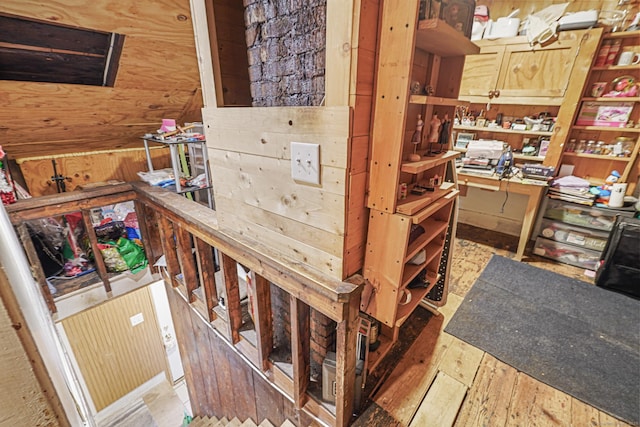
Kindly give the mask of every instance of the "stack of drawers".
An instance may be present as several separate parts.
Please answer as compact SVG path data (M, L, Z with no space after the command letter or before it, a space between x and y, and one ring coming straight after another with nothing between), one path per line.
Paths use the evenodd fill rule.
M533 253L567 264L592 270L597 269L602 252L605 248L611 230L615 222L615 215L632 216L634 212L587 206L559 200L546 199L542 210L543 216L537 228L538 231Z

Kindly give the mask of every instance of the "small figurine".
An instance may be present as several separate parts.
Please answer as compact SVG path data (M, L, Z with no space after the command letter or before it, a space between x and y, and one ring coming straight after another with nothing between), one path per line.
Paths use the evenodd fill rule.
M597 195L596 203L608 204L609 198L610 197L613 184L617 182L621 176L617 170L613 170L609 176L605 179L605 183L601 186L592 188L590 191L591 193Z
M417 152L417 146L421 143L422 139L422 133L424 122L420 113L418 115L416 126L416 129L412 135L411 142L414 146L414 151L409 157L409 161L418 161L422 158Z
M437 143L439 139L440 134L440 130L442 123L440 119L438 117L438 113L434 112L433 116L430 123L430 133L428 138L428 142L433 143Z

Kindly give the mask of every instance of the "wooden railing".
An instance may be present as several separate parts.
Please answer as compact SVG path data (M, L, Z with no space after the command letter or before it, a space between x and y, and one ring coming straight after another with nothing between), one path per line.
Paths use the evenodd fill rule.
M215 212L204 206L167 191L140 183L132 183L21 201L7 209L18 231L30 261L34 267L34 276L42 286L44 297L53 313L56 309L25 226L25 221L81 211L96 258L96 266L106 291L110 292L109 277L97 247L97 240L89 216L90 209L134 199L143 242L149 263L153 265L164 255L166 267L162 269L165 280L182 296L210 327L216 330L258 370L293 401L297 409L303 410L330 425L347 425L351 420L354 397L357 323L361 286L327 277L309 266L291 262L282 255L240 233L219 229ZM310 390L310 309L316 310L336 322L336 403L334 412L321 403L320 396ZM291 331L291 373L287 373L270 360L274 337L272 324L271 285L277 286L289 296ZM249 338L244 332L243 316L237 268L237 262L249 269L254 301L253 308L253 328L256 338ZM220 307L216 281L225 291L224 310Z

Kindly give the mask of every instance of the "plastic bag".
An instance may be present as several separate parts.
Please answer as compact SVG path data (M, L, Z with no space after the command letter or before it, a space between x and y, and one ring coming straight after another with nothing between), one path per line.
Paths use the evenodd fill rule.
M109 272L122 272L127 271L128 267L125 261L119 252L117 247L110 245L98 244L101 253L106 267Z
M116 246L119 253L124 260L127 266L132 273L137 273L146 267L148 263L143 249L130 240L121 237L116 243Z

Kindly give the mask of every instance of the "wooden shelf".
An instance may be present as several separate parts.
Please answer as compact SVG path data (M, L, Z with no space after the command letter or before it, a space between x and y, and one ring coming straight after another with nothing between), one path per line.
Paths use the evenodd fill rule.
M445 232L448 226L448 222L432 220L427 222L425 228L426 232L419 236L409 247L404 262L406 263L410 260L421 250L426 248L428 251L439 250L441 245L442 244L430 244L436 236L437 237L440 233Z
M412 104L428 105L441 106L449 106L453 107L461 105L467 105L470 103L463 101L457 99L423 95L411 95L409 102Z
M640 133L640 128L627 128L625 127L621 128L601 126L573 126L572 129L577 130L587 130L605 132L612 132Z
M416 40L416 47L442 57L448 57L469 55L479 53L480 48L464 36L461 32L457 31L445 22L439 19L430 19L428 20L422 20L418 22Z
M403 163L401 167L401 171L406 173L417 174L433 168L439 165L447 162L454 159L460 155L458 151L451 150L442 154L436 155L433 157L424 156L422 160L414 162L407 162Z
M427 278L429 281L428 287L422 288L408 289L412 295L411 301L407 304L398 306L395 326L399 328L403 324L420 302L429 292L435 285L439 279L441 275L427 270Z
M587 102L640 102L640 97L600 97L596 98L592 97L584 97L583 96L582 101Z
M519 131L510 129L481 127L457 125L452 128L455 130L465 130L479 132L503 133L510 134L530 135L543 136L552 136L554 132L532 131Z
M604 34L602 38L605 39L609 39L630 38L634 38L640 37L640 30L635 30L637 31L624 31L609 33Z
M408 216L412 216L418 213L427 206L452 193L450 186L445 189L440 187L431 192L427 192L422 195L408 194L407 198L399 201L396 209L397 213Z
M629 157L619 157L615 156L603 155L584 153L566 152L562 156L569 157L576 157L593 159L600 160L605 160L625 162L628 162L632 159Z
M385 335L379 334L378 337L380 344L376 350L369 352L368 357L368 367L367 365L368 372L372 372L384 358L388 353L394 344L394 340L392 338Z
M612 65L607 65L605 66L597 66L592 68L593 71L635 71L639 70L637 65L628 65L624 66Z

